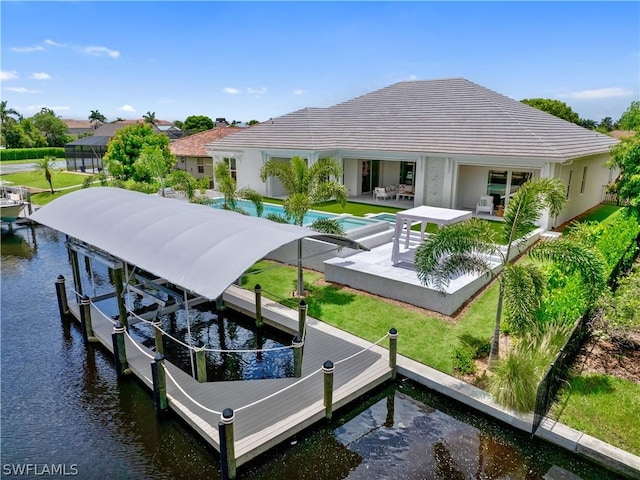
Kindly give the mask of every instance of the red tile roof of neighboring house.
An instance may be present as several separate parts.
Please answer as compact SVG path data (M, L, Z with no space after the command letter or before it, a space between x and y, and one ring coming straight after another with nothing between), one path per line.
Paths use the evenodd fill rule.
M205 131L175 140L170 146L171 151L175 156L204 157L209 156L205 149L205 145L216 141L245 129L234 127L216 127L216 128Z
M633 130L614 130L610 132L611 136L617 139L620 139L628 137L634 136L637 132Z
M93 124L88 120L61 119L63 120L61 121L69 128L74 128L78 129L83 128L93 128Z

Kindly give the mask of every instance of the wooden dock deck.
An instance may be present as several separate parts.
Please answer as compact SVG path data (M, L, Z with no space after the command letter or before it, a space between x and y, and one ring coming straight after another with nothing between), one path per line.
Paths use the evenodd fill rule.
M226 381L201 383L177 367L165 360L166 370L190 397L212 412L198 406L167 377L167 395L169 408L182 418L216 450L220 451L218 424L221 410L232 408L235 413L234 429L236 466L240 466L325 417L325 408L323 402L324 375L320 369L325 361L330 360L335 364L333 398L334 411L391 378L388 350L377 345L365 350L370 344L307 316L307 326L302 365L302 377L270 380ZM131 371L148 387L152 389L151 364L154 352L138 344L134 345L130 338L125 335L127 360ZM263 297L262 312L264 322L293 333L297 330L298 313ZM224 294L225 304L250 315L256 314L252 292L232 286ZM94 335L113 354L112 336L113 323L92 305L91 312ZM80 319L78 303L69 302L69 308L75 318ZM265 398L292 385L289 389L271 397ZM262 399L266 399L246 408L242 408Z

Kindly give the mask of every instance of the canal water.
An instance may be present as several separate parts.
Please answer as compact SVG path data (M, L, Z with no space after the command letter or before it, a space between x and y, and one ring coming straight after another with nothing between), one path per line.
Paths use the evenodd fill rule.
M63 235L46 228L19 227L12 236L3 232L1 250L1 423L0 448L1 478L66 478L65 473L83 479L219 479L219 456L174 416L157 422L151 394L134 378L118 379L110 355L100 348L85 349L77 324L59 321L53 283L59 273L71 279ZM618 477L584 460L465 409L404 379L379 391L339 413L332 422L312 428L239 470L239 478L248 479L527 479L560 478L606 479Z

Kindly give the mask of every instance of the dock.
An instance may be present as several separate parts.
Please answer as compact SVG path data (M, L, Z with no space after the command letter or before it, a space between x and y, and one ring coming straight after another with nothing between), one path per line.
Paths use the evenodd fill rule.
M169 409L185 421L208 443L217 451L221 451L218 427L223 409L232 408L235 414L234 427L235 465L240 466L326 417L323 364L328 360L334 363L332 409L343 407L393 377L395 371L391 367L388 346L390 341L383 336L379 346L359 339L307 316L301 377L264 380L200 382L168 361L164 362L167 375L167 400ZM125 335L126 356L130 371L148 388L153 389L151 366L155 352L133 341L129 336ZM298 312L262 297L262 317L264 322L287 332L296 333L298 326ZM94 336L110 353L114 351L112 339L114 321L91 304L91 314ZM223 294L225 306L255 316L254 293L232 285ZM80 321L80 306L75 302L69 302L69 310L73 317Z

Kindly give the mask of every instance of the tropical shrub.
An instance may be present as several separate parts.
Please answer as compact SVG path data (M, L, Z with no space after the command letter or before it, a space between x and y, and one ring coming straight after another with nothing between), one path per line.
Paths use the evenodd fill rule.
M318 218L311 224L311 229L323 233L336 235L343 236L345 235L345 231L343 227L336 219L330 218Z
M65 152L63 147L42 147L40 148L22 148L4 149L0 150L0 161L7 160L16 160L39 159L49 156L57 158L65 158Z

